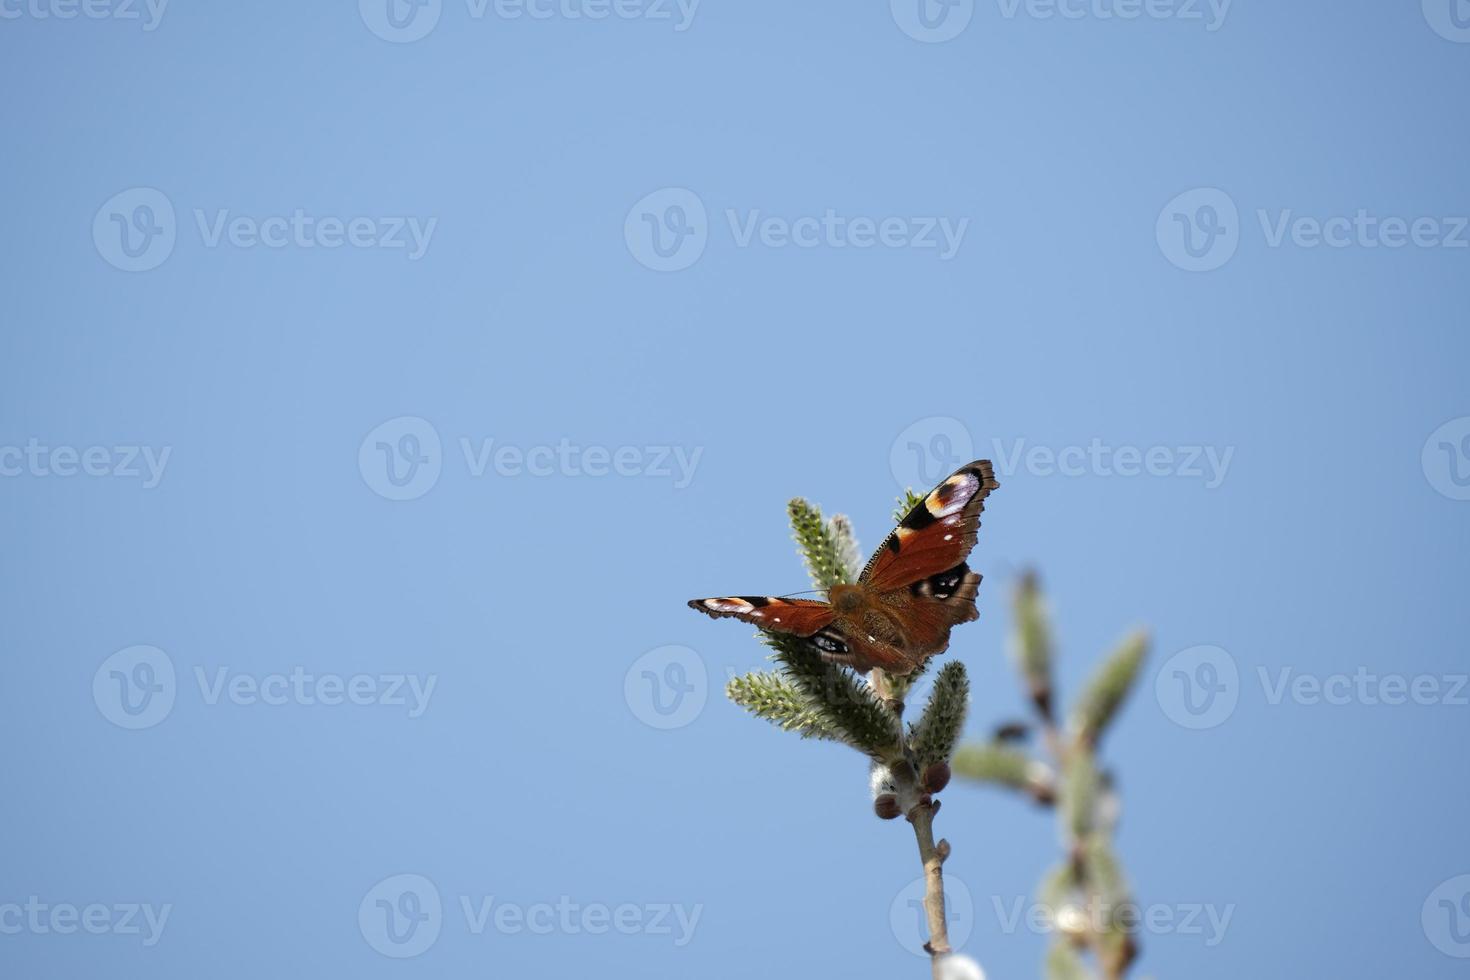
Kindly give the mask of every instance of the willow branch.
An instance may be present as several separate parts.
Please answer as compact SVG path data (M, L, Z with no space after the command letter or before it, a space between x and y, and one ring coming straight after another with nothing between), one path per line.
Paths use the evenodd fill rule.
M931 966L935 980L941 980L941 959L952 951L948 937L942 866L950 852L950 844L945 840L934 841L933 820L939 804L923 800L909 812L908 819L913 827L924 871L925 887L924 903L930 938L924 947L931 957Z

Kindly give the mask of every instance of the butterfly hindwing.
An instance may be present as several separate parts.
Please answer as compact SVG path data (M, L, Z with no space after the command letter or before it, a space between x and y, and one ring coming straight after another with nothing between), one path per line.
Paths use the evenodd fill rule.
M743 596L739 597L720 597L690 600L688 606L714 618L732 617L770 631L788 633L803 637L812 636L832 622L835 614L830 605L822 601L763 596Z
M933 656L947 648L950 630L955 625L977 619L979 614L974 602L982 576L968 568L968 564L962 563L956 567L911 584L907 589L913 599L907 606L904 618L905 632L911 651Z

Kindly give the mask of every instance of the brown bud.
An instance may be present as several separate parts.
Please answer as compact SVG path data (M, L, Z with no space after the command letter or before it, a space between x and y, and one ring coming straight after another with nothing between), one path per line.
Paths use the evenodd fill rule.
M926 767L922 776L922 784L925 790L931 793L936 793L944 789L951 779L951 768L947 762L937 762Z
M874 798L874 810L878 817L887 820L894 819L900 816L901 812L897 798L894 794L883 793Z

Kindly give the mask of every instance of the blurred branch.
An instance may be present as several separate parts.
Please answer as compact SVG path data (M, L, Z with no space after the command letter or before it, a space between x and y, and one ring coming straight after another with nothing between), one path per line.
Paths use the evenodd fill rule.
M1012 723L999 730L994 743L963 745L953 754L952 769L964 778L1026 792L1047 803L1054 799L1065 845L1064 859L1046 875L1037 890L1040 903L1049 910L1056 932L1044 966L1048 980L1090 980L1086 953L1090 953L1096 975L1104 980L1122 980L1138 952L1136 938L1116 912L1130 900L1125 876L1112 844L1119 802L1110 775L1099 769L1095 751L1138 678L1149 645L1146 633L1132 633L1097 669L1074 706L1067 732L1058 727L1054 713L1054 652L1049 615L1036 576L1027 573L1019 584L1014 603L1015 624L1011 642L1012 655L1038 720L1049 764L1010 743L1025 734L1025 726Z
M1130 635L1104 663L1087 684L1074 709L1071 727L1079 741L1091 747L1095 747L1132 688L1148 648L1148 635L1140 631Z

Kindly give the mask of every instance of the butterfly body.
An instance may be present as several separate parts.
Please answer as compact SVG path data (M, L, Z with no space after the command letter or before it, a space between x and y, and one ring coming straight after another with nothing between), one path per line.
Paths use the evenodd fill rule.
M856 583L832 585L825 601L765 596L743 596L690 600L689 606L714 618L733 617L770 631L808 638L823 658L864 671L875 667L904 676L947 648L952 626L978 618L974 600L981 577L964 562L975 542L984 499L997 485L990 462L981 460L962 466L909 511L868 562Z

